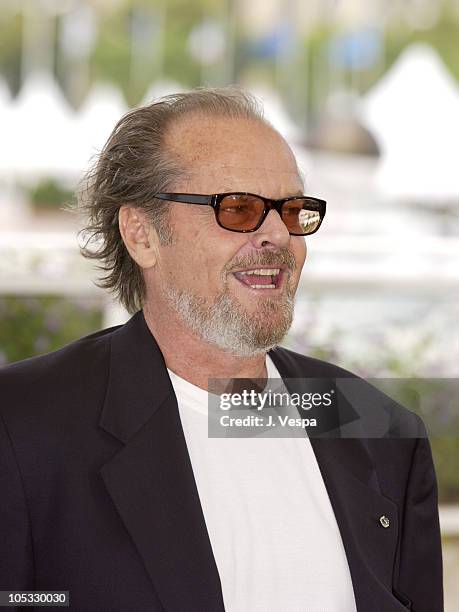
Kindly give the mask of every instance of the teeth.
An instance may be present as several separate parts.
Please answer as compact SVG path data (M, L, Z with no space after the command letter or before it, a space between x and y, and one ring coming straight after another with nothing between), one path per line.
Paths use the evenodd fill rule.
M260 289L270 289L275 288L275 284L263 285L255 284L257 285L250 285L251 288Z
M280 273L280 269L257 269L255 270L251 270L239 272L239 274L248 275L267 275L265 276L272 275L277 275Z

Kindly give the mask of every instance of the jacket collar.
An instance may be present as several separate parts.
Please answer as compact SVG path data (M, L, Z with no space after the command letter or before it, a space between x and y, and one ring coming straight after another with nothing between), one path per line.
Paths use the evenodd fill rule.
M164 401L175 394L162 353L144 318L143 311L138 311L126 324L113 331L111 342L109 377L100 423L103 428L125 444L149 420ZM332 378L331 374L325 375L317 360L309 360L307 373L304 365L295 358L294 354L281 348L277 347L268 353L283 379L300 379L306 377ZM344 396L340 396L339 413L337 420L337 429L325 432L325 438L341 438L341 428L349 424L353 426L354 437L363 437L359 416ZM361 461L354 467L364 481L368 475L365 470L374 469L367 454L363 465ZM135 405L136 410L125 410L126 405Z
M99 425L125 445L100 471L104 483L142 559L164 609L173 612L183 612L184 604L187 609L224 611L220 580L212 550L195 482L175 396L162 354L140 311L112 334L109 376L106 395Z
M130 438L147 423L154 413L174 393L163 356L155 339L148 328L142 311L138 311L128 322L114 331L112 335L110 353L109 379L100 422L101 427L125 444Z

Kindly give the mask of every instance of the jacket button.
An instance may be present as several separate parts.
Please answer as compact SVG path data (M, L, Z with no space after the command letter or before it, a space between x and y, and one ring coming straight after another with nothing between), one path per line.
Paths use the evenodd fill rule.
M390 526L390 522L389 518L384 515L380 517L379 520L380 523L383 528L387 528Z

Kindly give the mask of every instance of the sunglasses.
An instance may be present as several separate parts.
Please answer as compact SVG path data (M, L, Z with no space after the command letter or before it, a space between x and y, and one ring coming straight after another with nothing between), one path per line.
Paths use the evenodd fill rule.
M304 196L294 196L276 200L245 192L233 192L209 195L176 193L157 193L154 197L158 199L182 203L211 206L214 210L218 225L227 230L237 232L254 232L261 226L269 212L272 208L277 211L291 235L302 236L313 234L319 229L326 212L326 201L317 198Z

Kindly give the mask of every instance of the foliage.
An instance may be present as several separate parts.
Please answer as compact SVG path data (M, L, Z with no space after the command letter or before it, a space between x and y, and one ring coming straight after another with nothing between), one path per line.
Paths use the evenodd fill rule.
M439 494L439 498L442 503L459 503L459 484L458 480L459 468L459 438L451 436L444 436L442 437L434 437L430 439L433 457L437 475Z
M30 191L29 196L29 200L36 208L48 208L59 209L70 202L73 197L73 192L62 185L57 181L51 178L47 178L42 180L34 187Z
M158 53L152 39L150 48L145 49L142 65L141 77L133 78L131 23L133 3L129 3L116 13L105 14L101 18L99 37L91 59L92 80L110 80L119 85L130 105L138 104L153 80L165 75L167 79L176 80L185 86L192 87L200 84L200 74L199 67L187 51L187 37L191 30L209 10L208 2L201 0L186 2L179 0L170 0L166 3L155 7L147 3L136 5L137 10L142 9L147 17L153 21L158 20L166 26L161 33L157 33L152 37L161 35L163 47L159 61L154 55Z
M19 89L20 85L22 30L22 18L18 13L5 19L0 19L0 74L6 78L10 85L11 89L15 94Z
M127 26L127 16L125 12L104 16L101 23L100 31L97 42L90 61L91 69L91 79L93 82L104 81L111 81L119 85L123 90L128 100L132 102L132 93L128 92L130 63L129 30Z
M386 56L385 58L386 68L389 68L406 46L416 42L421 42L430 45L435 48L448 68L456 79L459 79L459 48L457 44L458 30L458 16L451 14L451 10L444 9L441 18L435 27L424 31L414 31L408 32L405 30L395 29L389 30L386 34Z
M60 348L73 340L98 330L102 327L102 313L97 303L88 299L66 298L55 296L25 297L16 296L0 296L0 364L12 362L20 360Z

